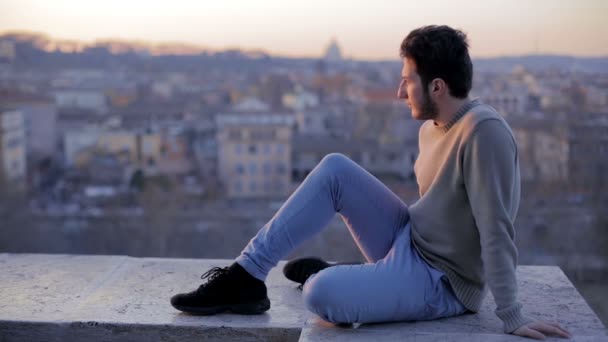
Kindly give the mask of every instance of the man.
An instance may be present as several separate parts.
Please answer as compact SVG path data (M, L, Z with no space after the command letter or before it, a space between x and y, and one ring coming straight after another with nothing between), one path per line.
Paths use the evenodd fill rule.
M427 26L412 31L401 44L402 77L397 95L408 104L415 119L425 120L419 132L420 154L414 166L421 198L409 208L376 178L342 155L330 154L322 160L274 216L247 245L234 264L226 268L214 268L202 276L209 280L193 292L175 295L170 301L176 309L197 314L213 314L225 311L247 314L262 313L270 308L264 281L270 269L305 240L321 231L336 212L340 214L368 262L357 265L331 265L319 259L310 258L291 261L283 270L287 277L303 284L304 302L308 309L330 322L340 323L430 320L478 311L489 286L497 304L496 314L504 323L505 333L541 339L548 333L570 338L569 333L556 323L535 321L523 315L517 296L516 268L517 260L513 223L519 206L520 184L517 147L509 126L494 109L468 97L472 84L473 70L465 34L446 26Z

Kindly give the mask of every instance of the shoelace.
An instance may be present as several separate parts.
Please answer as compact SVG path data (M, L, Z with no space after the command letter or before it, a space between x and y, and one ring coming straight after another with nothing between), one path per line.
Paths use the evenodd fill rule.
M228 272L229 268L230 267L219 268L221 267L213 267L213 268L203 274L200 278L204 280L207 279L206 283L202 284L199 288L199 290L200 290L206 287L212 283L212 282Z
M313 274L317 272L312 272L308 271L310 272L305 273L303 278L306 279L307 279ZM299 285L298 284L297 289L302 290L303 290L304 283L303 285L303 283Z

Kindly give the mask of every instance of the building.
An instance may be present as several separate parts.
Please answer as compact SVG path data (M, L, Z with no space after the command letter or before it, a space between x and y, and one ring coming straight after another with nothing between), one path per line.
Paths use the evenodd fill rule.
M568 180L569 170L569 144L566 132L549 128L518 127L514 129L514 135L518 144L519 149L521 177L523 181L533 181L549 183L556 182L564 182Z
M92 89L66 89L54 91L54 96L55 102L58 108L74 108L90 110L94 111L100 114L107 112L107 101L106 96L103 91Z
M99 128L83 128L81 129L69 130L65 132L63 138L63 151L65 164L69 167L78 166L82 163L82 155L85 150L91 150L96 144L102 132Z
M348 157L357 163L361 163L363 151L370 150L369 146L361 142L328 136L310 135L297 133L292 138L292 179L296 182L301 182L327 154L334 153L339 153Z
M608 111L608 93L607 89L591 85L586 87L586 95L587 105L590 111L597 112L604 112Z
M266 113L270 110L270 106L266 103L259 99L255 97L245 97L236 103L232 108L233 112L244 113L250 113L254 112L257 113Z
M298 134L316 136L326 136L330 134L328 127L328 121L332 114L329 109L317 108L313 109L300 110L295 113L295 117L297 125L297 130Z
M342 61L342 53L337 41L335 38L332 38L325 51L324 58L326 61L333 62L337 62Z
M287 195L291 188L291 179L290 175L291 165L291 137L295 121L292 116L279 114L244 114L219 114L216 118L218 149L219 147L218 160L219 177L229 198L280 197Z
M483 102L493 107L502 115L506 117L514 115L519 115L526 114L529 107L530 90L526 84L519 82L509 82L502 80L491 84L487 84L482 87L478 87L478 90L475 92L474 97L480 97Z
M193 131L192 138L192 151L197 172L204 186L208 193L214 195L218 194L221 190L219 186L218 171L218 148L215 121L213 118L205 116L196 120L190 124Z
M608 114L604 113L580 113L570 119L568 139L569 143L568 167L570 176L569 183L575 190L587 193L593 193L606 199L606 193L608 193Z
M601 113L571 113L561 116L552 115L551 118L530 118L518 120L509 120L518 143L521 168L522 180L538 183L546 183L561 184L564 190L586 193L605 194L608 186L608 115Z
M154 81L151 87L152 94L156 96L162 97L164 99L168 99L172 97L174 93L174 89L173 85L169 82L163 81Z
M282 105L286 108L298 111L306 110L307 109L317 107L320 103L319 96L311 92L305 90L301 87L296 87L294 92L283 95L282 101Z
M509 118L509 124L511 125L518 147L520 166L520 172L522 181L541 183L556 183L569 181L569 166L570 145L568 137L568 128L566 124L563 120L550 120L542 116L536 117L532 116L527 118Z
M159 173L171 176L184 176L194 171L195 167L191 157L189 142L186 138L184 126L178 125L165 128L160 131L161 141L160 150L161 154L157 169Z
M20 191L25 191L27 166L26 159L26 155L27 143L26 139L24 118L22 112L15 110L0 110L0 181L2 189L6 187Z
M415 180L414 166L418 153L418 149L417 144L404 144L402 145L378 146L362 153L361 166L377 177L381 179Z
M497 110L501 114L504 116L514 115L520 115L525 113L528 103L528 93L521 91L515 91L511 92L492 92L492 94L482 96L483 101Z
M283 111L283 100L284 96L290 93L294 90L295 86L289 75L287 73L279 72L272 72L262 76L259 83L255 86L254 91L258 93L260 99L269 105L272 111Z
M39 101L37 102L25 103L19 106L19 110L23 113L27 139L27 150L28 158L33 164L45 159L52 159L57 155L58 145L57 120L57 111L56 107L53 103L45 101Z
M97 156L101 155L117 157L120 162L133 168L139 168L147 174L155 174L159 172L158 167L163 158L163 140L160 134L156 133L139 133L121 130L107 131L100 128L90 128L71 131L66 132L64 139L64 147L65 161L68 166L85 167Z
M414 180L414 166L418 153L418 147L415 141L397 145L380 145L375 142L363 142L355 140L347 140L326 136L299 135L293 136L293 159L292 170L293 180L298 182L303 180L321 160L325 156L331 153L342 153L381 180L397 180L401 181Z
M11 62L15 60L16 58L16 51L15 42L11 40L0 40L0 62L6 61L7 62Z

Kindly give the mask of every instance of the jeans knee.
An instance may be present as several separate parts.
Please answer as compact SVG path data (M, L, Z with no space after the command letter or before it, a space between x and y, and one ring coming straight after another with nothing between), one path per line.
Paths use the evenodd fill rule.
M330 284L329 279L325 276L326 272L323 270L318 273L311 276L310 278L305 284L303 288L303 297L306 307L313 311L317 310L313 310L326 304L328 300L328 295L331 291L330 290Z
M304 303L307 309L315 313L318 313L319 309L326 305L327 299L327 289L325 289L322 282L316 281L319 275L319 274L312 276L315 278L312 278L304 285L302 294Z
M339 153L330 153L326 155L325 155L321 161L322 164L331 166L342 165L346 162L351 161L348 157L343 154Z
M303 300L305 305L308 310L316 314L325 320L334 323L346 323L341 321L341 318L336 317L338 303L336 303L336 288L337 284L335 282L336 278L332 276L328 269L320 272L312 277L305 285L303 289Z
M342 154L338 153L329 153L323 158L319 164L319 167L327 170L334 171L338 170L351 163L351 160L346 156Z

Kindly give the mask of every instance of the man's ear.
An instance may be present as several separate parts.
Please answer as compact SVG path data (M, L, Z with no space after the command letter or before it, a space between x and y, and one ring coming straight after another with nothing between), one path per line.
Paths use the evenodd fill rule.
M447 90L447 86L445 82L441 79L440 78L436 78L431 81L429 85L429 92L435 94L433 95L439 96L443 95Z

